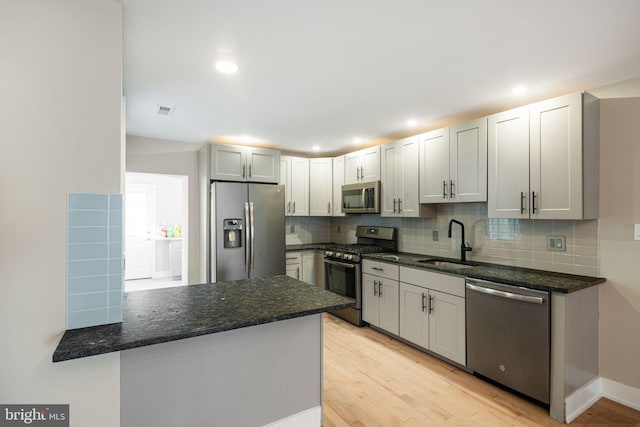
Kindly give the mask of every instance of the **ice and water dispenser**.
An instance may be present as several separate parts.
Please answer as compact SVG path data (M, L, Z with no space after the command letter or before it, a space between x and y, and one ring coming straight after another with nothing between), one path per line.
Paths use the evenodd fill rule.
M223 230L224 248L237 248L242 247L242 243L243 219L233 219L223 219Z

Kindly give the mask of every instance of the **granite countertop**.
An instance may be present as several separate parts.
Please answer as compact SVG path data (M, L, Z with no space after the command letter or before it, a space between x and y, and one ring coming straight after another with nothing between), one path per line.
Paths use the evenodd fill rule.
M287 276L274 277L184 286L127 293L123 309L123 319L122 323L67 330L64 334L53 355L53 362L57 362L156 344L315 314L335 309L347 308L353 304L352 300L315 287Z
M294 251L315 250L325 250L325 249L327 245L331 245L331 243L314 243L312 244L290 244L286 245L286 251Z
M363 258L407 266L409 267L456 275L541 290L562 293L568 293L606 282L606 278L584 276L508 266L471 261L467 263L472 266L463 270L445 267L440 267L418 262L419 260L432 259L439 259L460 264L460 260L450 259L435 256L396 252L391 253L383 253L365 254Z

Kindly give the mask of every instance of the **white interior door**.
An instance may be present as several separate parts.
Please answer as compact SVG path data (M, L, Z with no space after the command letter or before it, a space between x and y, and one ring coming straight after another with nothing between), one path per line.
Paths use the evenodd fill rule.
M125 193L125 280L152 278L154 252L155 202L155 189L154 185L132 184L126 184Z

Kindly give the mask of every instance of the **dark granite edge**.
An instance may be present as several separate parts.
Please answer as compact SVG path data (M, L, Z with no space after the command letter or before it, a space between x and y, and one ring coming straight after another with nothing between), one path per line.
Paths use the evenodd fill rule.
M521 281L518 280L478 273L471 273L464 276L471 279L475 279L493 281L509 285L516 286L545 291L551 291L551 292L567 294L607 282L605 278L592 278L596 280L587 281L582 284L572 286L571 289L563 288L551 285L545 285ZM578 277L588 277L586 276L575 276ZM526 270L532 270L531 268Z
M584 282L571 286L571 289L550 285L527 282L508 277L475 271L471 268L463 271L421 263L405 258L440 259L460 264L460 260L448 258L436 255L419 254L399 252L380 253L364 254L361 258L385 262L423 270L469 278L491 281L534 289L567 294L607 282L605 278L579 275L505 265L476 261L468 261L467 264L473 267L484 267L504 271L512 271L547 278L570 279ZM385 257L392 255L398 258Z
M286 313L266 318L260 318L252 320L195 331L144 339L123 344L115 344L108 347L85 349L81 349L70 351L61 351L55 350L52 357L53 362L60 362L126 350L168 342L217 333L258 325L272 323L279 321L307 316L321 313L332 310L342 309L352 306L353 302L349 303L310 309L292 313ZM112 326L113 324L108 325L103 325L91 328L98 328Z
M332 243L315 243L311 244L301 244L285 245L285 252L300 251L323 250L325 250L327 245L332 245Z

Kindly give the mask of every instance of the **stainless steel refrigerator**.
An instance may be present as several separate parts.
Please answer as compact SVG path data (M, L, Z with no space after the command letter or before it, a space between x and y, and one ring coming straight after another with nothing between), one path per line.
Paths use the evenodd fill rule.
M277 185L229 182L212 182L211 187L211 282L263 277L285 274L285 232L284 201L285 195L284 186Z

